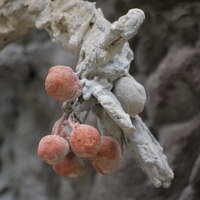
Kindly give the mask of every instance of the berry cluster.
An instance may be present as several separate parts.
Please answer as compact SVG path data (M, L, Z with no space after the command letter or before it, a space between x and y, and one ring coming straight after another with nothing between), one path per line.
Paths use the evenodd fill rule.
M122 151L118 142L111 137L107 136L101 136L98 130L94 127L90 125L81 123L72 109L70 113L63 112L63 116L54 124L51 135L44 136L40 141L38 147L38 156L45 162L52 165L54 171L59 175L70 178L76 178L80 176L84 173L84 159L87 159L98 172L105 175L112 173L117 169L122 159ZM79 79L70 67L64 66L56 66L51 68L45 82L45 87L48 94L56 100L61 101L73 101L80 97L82 93L82 86Z

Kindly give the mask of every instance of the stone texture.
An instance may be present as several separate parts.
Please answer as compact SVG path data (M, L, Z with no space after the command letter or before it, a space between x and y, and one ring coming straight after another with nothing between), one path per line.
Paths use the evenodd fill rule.
M145 11L146 17L144 24L136 39L131 41L131 46L134 50L135 56L131 71L137 80L144 84L147 92L147 104L145 110L142 115L147 121L151 130L161 143L168 158L169 163L175 173L175 177L169 189L155 189L150 185L148 181L142 183L143 190L137 191L140 195L147 193L147 196L135 196L133 193L130 199L147 199L162 200L166 199L171 200L195 199L196 200L200 198L199 189L199 166L198 162L199 154L199 110L199 57L199 16L200 4L196 1L169 1L166 3L155 1L120 1L117 0L112 2L120 12L120 14L124 13L130 7L139 7ZM115 193L121 188L116 186L116 190L110 194L109 199L116 199ZM121 193L129 192L125 183ZM107 189L112 186L111 181L106 181ZM141 176L138 169L134 169L133 173ZM118 195L119 199L129 199L123 196ZM131 187L138 186L138 183L134 183ZM99 180L101 185L103 185L103 181ZM127 179L131 176L129 172Z
M147 104L145 110L141 115L149 126L151 130L161 143L168 158L170 165L176 174L170 189L155 189L147 178L137 165L129 152L125 150L123 163L118 171L108 176L97 175L88 163L86 174L82 178L75 180L66 180L55 175L50 167L43 163L37 156L37 145L41 137L50 133L53 123L61 116L60 109L61 105L48 97L44 90L44 79L50 66L57 64L63 64L75 67L77 58L56 45L52 44L47 34L41 31L31 30L28 35L16 42L6 47L0 54L0 177L0 199L9 200L56 200L92 200L97 199L138 200L196 200L200 199L200 159L199 155L200 127L200 105L199 101L200 91L200 52L200 28L200 6L199 1L191 0L172 0L165 2L157 0L152 1L142 0L114 0L109 2L103 1L97 4L107 11L106 15L113 21L133 7L137 7L145 10L146 18L144 24L136 37L129 42L135 54L135 59L131 67L131 71L136 79L145 85L147 93Z

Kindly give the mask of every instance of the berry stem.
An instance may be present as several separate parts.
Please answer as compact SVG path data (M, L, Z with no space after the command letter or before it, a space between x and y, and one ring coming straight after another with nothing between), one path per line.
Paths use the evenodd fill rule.
M78 116L77 118L77 116L74 112L70 114L68 118L68 123L71 129L73 129L75 124L82 124L81 120L80 120Z
M66 115L64 112L60 119L58 119L55 123L54 128L53 126L52 133L55 135L59 135L59 134L63 128L64 127L61 127L66 125Z

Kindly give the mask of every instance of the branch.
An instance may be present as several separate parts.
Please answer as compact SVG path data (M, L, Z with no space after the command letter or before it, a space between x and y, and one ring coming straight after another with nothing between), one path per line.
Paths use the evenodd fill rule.
M92 110L95 114L98 120L101 134L108 135L116 139L121 146L124 144L132 151L135 158L142 169L150 178L155 187L169 187L173 178L173 173L168 164L162 148L152 135L149 130L138 116L145 104L146 96L143 86L138 83L130 76L129 71L130 63L133 59L133 54L127 42L132 37L136 34L145 17L144 12L139 9L132 9L125 15L121 17L112 24L105 19L101 10L96 8L94 3L81 0L57 0L53 1L49 0L3 0L0 4L0 21L1 25L0 34L0 48L4 47L9 43L17 39L28 31L30 27L47 30L53 42L57 43L70 52L79 55L79 60L76 68L77 74L82 83L83 89L82 97L71 102L64 102L62 109L67 119L72 111L75 115L84 110Z

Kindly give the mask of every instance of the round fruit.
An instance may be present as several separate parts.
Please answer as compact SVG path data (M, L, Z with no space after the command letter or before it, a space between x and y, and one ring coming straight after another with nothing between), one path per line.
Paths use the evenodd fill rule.
M69 178L76 178L81 176L84 172L84 164L81 158L79 158L72 152L68 154L67 154L62 162L59 163L53 166L53 169L58 175Z
M99 151L94 157L90 158L89 159L89 160L94 168L100 173L104 175L106 175L112 173L118 168L120 163L122 159L122 154L120 146L117 141L110 137L106 136L102 136L101 139L101 147Z
M38 155L42 160L51 165L57 164L58 163L62 161L69 151L69 143L63 138L57 135L46 135L48 136L44 136L40 141L38 147Z
M77 124L73 126L73 130L71 134L70 135L70 142L73 152L77 155L81 157L93 157L99 150L101 146L101 138L99 133L97 129L92 126L85 124Z
M70 67L66 66L62 66L58 65L51 68L50 68L49 72L45 81L45 88L48 94L53 98L58 101L62 101L71 100L75 99L81 95L82 91L82 86L79 79L72 69Z
M123 77L119 79L114 83L113 91L112 89L112 91L115 95L121 104L122 107L126 113L133 117L141 112L142 112L143 109L146 101L146 94L143 86L137 82L135 80L133 77Z

